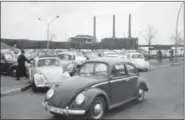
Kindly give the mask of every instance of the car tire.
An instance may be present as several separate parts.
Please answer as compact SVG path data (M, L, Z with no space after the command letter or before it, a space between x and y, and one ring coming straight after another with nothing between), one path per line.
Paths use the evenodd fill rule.
M38 88L36 86L34 81L33 80L32 87L32 91L34 92L38 92Z
M17 68L16 67L12 67L14 68L11 68L10 73L11 76L16 77L16 72Z
M89 111L87 113L87 117L90 119L100 119L104 116L105 112L106 105L105 100L103 97L96 97L90 107ZM95 110L96 108L96 112Z
M137 89L136 98L137 103L138 102L142 102L144 99L145 95L145 91L143 86L140 86L138 90Z

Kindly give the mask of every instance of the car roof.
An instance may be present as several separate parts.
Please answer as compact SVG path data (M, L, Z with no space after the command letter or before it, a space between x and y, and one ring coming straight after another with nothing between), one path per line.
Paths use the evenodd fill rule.
M89 62L102 62L106 63L110 65L113 65L117 63L124 62L126 63L123 59L115 58L101 57L100 58L96 58L86 61Z
M58 57L54 56L40 56L35 58L36 60L43 59L60 59Z

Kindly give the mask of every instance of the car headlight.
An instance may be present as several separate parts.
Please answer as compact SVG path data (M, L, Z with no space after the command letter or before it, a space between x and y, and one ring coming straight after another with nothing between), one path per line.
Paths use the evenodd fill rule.
M43 75L44 74L39 73L34 75L35 83L37 85L42 85L46 83L46 81Z
M81 94L78 94L75 100L76 104L79 105L83 103L85 99L85 98L84 94L80 93Z
M46 99L50 99L54 94L54 90L53 89L49 89L47 93L46 94Z

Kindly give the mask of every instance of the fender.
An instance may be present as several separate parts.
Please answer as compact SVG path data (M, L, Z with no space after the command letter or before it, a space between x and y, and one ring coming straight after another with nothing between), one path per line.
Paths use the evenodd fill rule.
M148 85L146 80L140 77L139 77L136 88L137 88L137 91L142 84L144 86L144 90L147 91L149 91Z
M13 64L9 66L8 71L10 71L13 67L17 68L18 64L17 63L13 63Z
M107 102L107 106L109 110L109 105L110 101L108 95L102 90L98 88L91 88L86 91L83 92L85 92L86 104L86 108L84 109L88 110L90 107L95 98L100 95L104 97L106 102Z

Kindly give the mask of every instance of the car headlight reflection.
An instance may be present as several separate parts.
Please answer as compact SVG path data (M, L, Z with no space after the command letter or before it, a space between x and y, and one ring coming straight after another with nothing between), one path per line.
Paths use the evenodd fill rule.
M46 99L50 99L54 94L54 90L53 89L49 89L47 93L46 94Z
M79 105L83 103L85 99L85 98L84 94L80 93L81 94L78 94L75 100L76 104Z

